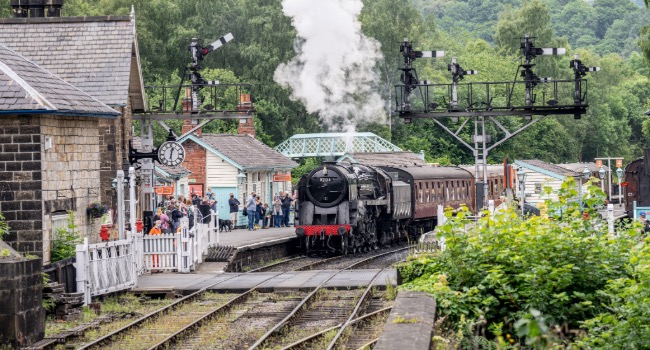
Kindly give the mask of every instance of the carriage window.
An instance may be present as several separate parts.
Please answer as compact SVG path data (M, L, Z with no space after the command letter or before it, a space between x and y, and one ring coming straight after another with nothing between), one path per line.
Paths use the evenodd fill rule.
M444 200L444 192L442 182L438 182L437 187L438 185L438 197L440 202L443 202Z
M419 186L419 200L421 204L423 201L422 184L420 181Z
M427 182L425 183L426 189L425 188L426 198L426 202L430 202L430 196L429 187L429 183Z

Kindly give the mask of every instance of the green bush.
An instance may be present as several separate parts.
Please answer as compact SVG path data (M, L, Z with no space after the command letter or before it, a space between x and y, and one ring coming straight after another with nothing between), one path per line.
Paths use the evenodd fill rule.
M51 252L51 261L55 262L76 256L76 245L82 242L78 231L77 230L78 227L75 222L75 211L68 211L67 224L66 228L57 228L53 240Z
M629 275L628 264L631 249L637 244L640 231L638 224L618 228L617 235L608 235L606 222L598 216L594 209L604 204L604 193L592 185L583 198L586 208L581 212L577 199L576 183L571 179L562 185L557 197L546 201L547 215L522 218L515 209L509 209L490 215L486 212L476 223L469 221L467 208L461 208L453 218L450 209L445 213L450 220L436 229L437 234L446 238L446 251L418 257L398 267L406 283L402 288L429 292L436 297L439 313L447 317L449 324L457 325L469 322L474 326L467 333L484 334L489 338L504 340L500 335L508 335L506 342L534 345L536 338L541 343L549 330L540 323L532 321L543 319L550 329L578 329L582 323L606 311L605 306L611 298L605 291L609 281ZM546 188L545 193L550 196L550 189ZM521 337L515 340L513 334L517 334Z
M1 212L0 214L0 240L2 240L5 234L6 234L9 232L10 228L6 222L4 221L5 219L4 215Z

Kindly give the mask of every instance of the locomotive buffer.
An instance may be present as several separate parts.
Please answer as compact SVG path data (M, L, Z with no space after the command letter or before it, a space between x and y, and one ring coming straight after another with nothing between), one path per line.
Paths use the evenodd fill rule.
M452 80L452 84L432 84L427 81L419 81L412 61L418 58L445 56L443 51L415 51L407 38L400 45L400 52L404 59L404 65L401 69L401 85L396 85L396 112L406 123L410 123L415 119L431 119L438 125L473 153L475 160L476 204L477 210L487 205L487 156L490 151L550 115L573 115L575 119L580 119L582 114L586 113L588 107L587 92L587 81L582 78L589 72L599 71L600 67L586 67L576 54L570 65L574 72L574 80L554 80L550 78L538 77L533 70L536 56L561 55L566 53L566 48L539 48L534 45L532 37L525 35L520 44L523 56L514 80L509 82L484 82L460 83L464 76L478 74L476 70L464 70L454 57L448 67ZM514 130L508 129L498 120L502 117L522 117L523 125ZM461 133L465 127L470 127L470 120L474 125L471 141L464 139ZM486 123L494 123L498 133L494 139L487 133Z

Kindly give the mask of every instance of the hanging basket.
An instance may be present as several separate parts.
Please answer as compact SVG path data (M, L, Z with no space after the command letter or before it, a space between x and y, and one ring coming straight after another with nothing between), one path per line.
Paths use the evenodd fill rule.
M87 210L87 214L91 219L95 219L100 218L109 211L107 206L100 203L93 203L88 206Z

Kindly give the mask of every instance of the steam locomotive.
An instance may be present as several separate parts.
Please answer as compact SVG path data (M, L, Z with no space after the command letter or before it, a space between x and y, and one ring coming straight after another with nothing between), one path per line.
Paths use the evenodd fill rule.
M437 223L437 205L456 208L465 203L472 209L475 202L475 180L469 171L456 167L414 166L375 166L345 162L326 162L321 166L302 176L298 184L298 224L295 231L304 252L321 251L344 254L364 251L410 238L415 238L422 233L432 230ZM497 201L504 184L500 174L491 174L488 197Z

